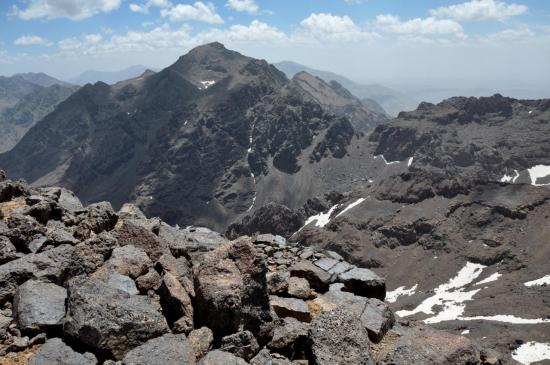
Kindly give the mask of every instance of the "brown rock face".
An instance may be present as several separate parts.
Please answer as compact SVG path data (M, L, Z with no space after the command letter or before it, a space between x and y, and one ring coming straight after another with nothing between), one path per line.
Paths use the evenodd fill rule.
M217 334L223 335L236 332L241 324L261 339L269 329L261 324L271 322L267 286L265 277L266 269L264 258L256 250L248 237L244 237L222 245L217 249L205 255L202 262L194 271L198 322L210 328Z

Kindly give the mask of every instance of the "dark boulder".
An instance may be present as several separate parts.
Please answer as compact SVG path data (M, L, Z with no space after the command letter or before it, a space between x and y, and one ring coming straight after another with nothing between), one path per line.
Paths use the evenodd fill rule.
M123 365L149 365L153 364L172 365L192 365L196 364L195 355L192 347L183 335L166 334L160 337L152 339L137 347L131 350L124 356Z

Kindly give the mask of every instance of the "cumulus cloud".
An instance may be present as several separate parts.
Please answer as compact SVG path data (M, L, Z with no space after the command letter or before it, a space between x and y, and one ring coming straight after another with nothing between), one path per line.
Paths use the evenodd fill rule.
M178 4L170 8L161 10L161 16L167 18L172 22L193 21L199 21L212 24L220 24L224 22L220 15L217 12L213 3L205 3L198 1L193 4Z
M352 19L348 16L338 16L327 13L315 13L300 22L301 28L298 36L306 39L311 38L321 41L332 41L355 42L376 37L377 37L377 34L364 31L354 23Z
M52 19L61 18L67 18L73 20L79 20L93 16L101 12L109 12L118 8L121 4L122 0L31 0L26 3L26 7L22 9L14 6L13 13L23 20L28 20L40 18Z
M23 35L15 40L14 43L16 45L25 46L32 45L49 46L53 45L48 40L42 37L34 35Z
M257 14L259 10L259 7L257 3L253 0L228 0L226 4L226 6L237 11L242 12L246 12L250 14Z
M128 8L133 12L141 13L144 14L148 14L150 9L153 7L166 8L168 8L172 6L171 2L167 0L148 0L148 1L142 4L131 3Z
M392 15L378 15L375 20L375 24L378 28L390 33L409 35L444 35L453 34L459 37L465 37L462 26L457 21L446 19L437 19L433 17L423 18L425 19L419 18L403 21L398 16Z
M480 41L486 41L491 43L498 42L505 42L516 41L521 40L522 41L528 38L535 37L536 35L531 29L527 28L520 29L505 29L505 30L490 34L480 37Z
M286 34L276 28L258 20L254 20L248 25L233 25L226 30L215 29L198 34L195 40L198 44L216 40L222 41L237 42L273 43L274 42L288 41L288 38Z
M524 5L514 3L510 4L502 1L494 0L474 0L460 4L452 5L431 10L430 15L440 18L449 18L460 21L475 21L494 20L503 21L515 16L521 15L528 11L528 7Z

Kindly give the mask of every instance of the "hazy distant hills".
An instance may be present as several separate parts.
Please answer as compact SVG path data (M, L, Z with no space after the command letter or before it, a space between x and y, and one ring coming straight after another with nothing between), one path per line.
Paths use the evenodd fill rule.
M12 148L36 122L42 119L56 107L61 102L78 89L78 87L56 79L43 73L26 73L24 74L18 74L11 77L0 77L0 152L4 152Z
M111 71L113 72L106 71L88 70L75 77L69 80L72 84L83 85L89 83L93 84L100 81L109 84L114 84L118 82L126 80L137 77L142 74L147 70L146 66L139 65L135 65L124 69L119 71Z
M290 61L281 62L273 64L290 78L301 71L305 71L313 75L321 78L327 82L336 81L353 94L361 99L372 99L381 106L390 116L397 116L398 112L405 111L414 110L420 101L409 97L402 93L378 84L371 84L367 85L359 84L343 76L327 71L318 70Z

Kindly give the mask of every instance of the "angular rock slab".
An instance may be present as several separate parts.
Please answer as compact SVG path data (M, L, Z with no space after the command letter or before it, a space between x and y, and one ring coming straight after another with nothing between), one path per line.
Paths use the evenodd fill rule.
M332 311L322 313L311 323L309 331L309 337L311 356L311 364L316 365L346 365L350 364L359 365L374 365L371 355L369 345L367 332L361 324L357 315L343 308L338 308Z
M272 351L286 356L288 357L301 358L305 357L308 335L308 331L309 325L293 318L284 318L283 323L279 326L275 327L273 337L268 346Z
M305 260L296 263L291 266L289 270L292 276L294 276L306 279L309 283L311 287L322 292L327 290L331 282L332 277L331 274L310 262Z
M387 304L375 298L369 298L360 318L363 325L367 330L371 341L376 342L380 342L393 325L395 321L394 314Z
M381 300L385 300L386 291L385 280L369 269L361 268L354 268L351 270L343 273L338 276L339 281L343 283L346 289L357 295L370 298L376 298Z
M131 349L142 344L148 340L159 336L169 331L166 320L159 311L156 305L151 302L149 298L143 296L131 295L127 293L110 287L98 280L79 277L72 281L69 286L68 312L64 327L65 334L92 348L111 352L115 358L120 359Z
M289 298L274 296L270 296L270 303L273 309L278 316L283 318L286 317L291 317L304 322L309 322L312 318L309 308L306 302L300 299L293 298Z
M90 353L86 353L82 354L75 351L64 343L60 338L53 338L48 340L30 360L29 365L52 365L56 364L69 365L96 365L98 362L94 355Z
M199 361L198 365L247 365L247 362L243 359L232 354L228 352L217 350L215 350L208 353Z
M64 288L52 283L43 282L36 280L28 280L17 289L14 301L15 312L18 324L20 329L25 331L30 330L42 330L61 325L62 320L65 315L65 303L67 296L67 290Z
M123 362L124 365L149 365L153 364L172 365L192 365L196 364L194 351L192 347L186 339L184 335L166 334L160 337L152 339L128 352L124 357Z

